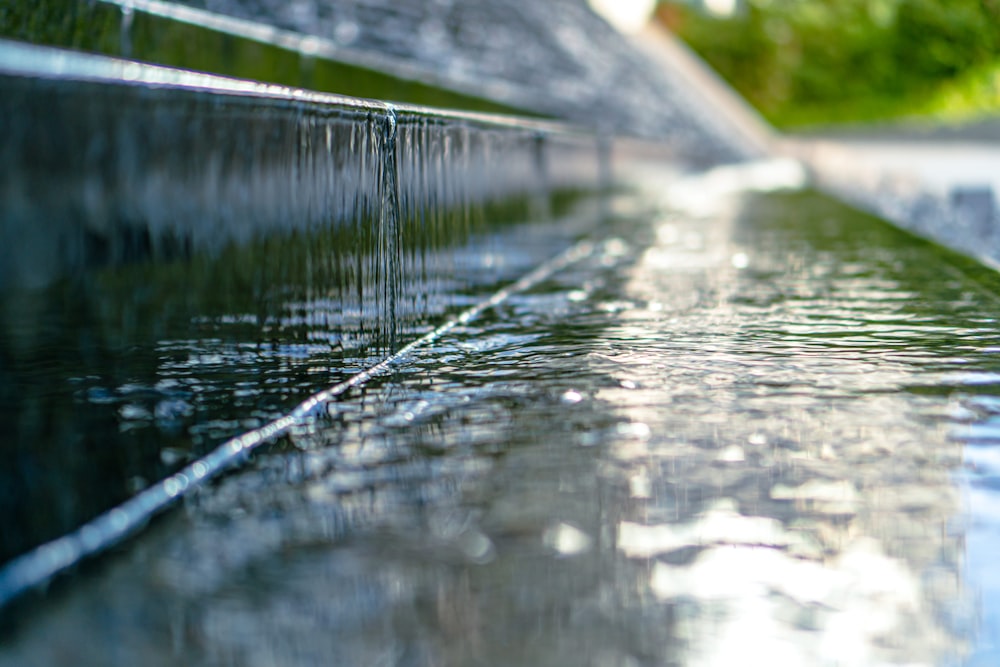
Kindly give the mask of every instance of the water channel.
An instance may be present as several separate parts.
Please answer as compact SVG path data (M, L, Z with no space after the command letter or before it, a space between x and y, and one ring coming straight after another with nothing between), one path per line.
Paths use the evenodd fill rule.
M1000 277L993 271L812 191L799 165L782 160L716 165L760 155L760 147L725 124L666 63L651 67L579 2L361 2L348 13L268 1L49 0L9 11L4 36L238 76L241 80L0 41L0 636L0 665L733 665L991 665L1000 661L1000 587L991 558L998 548L1000 468ZM509 106L576 119L577 125L347 98L278 84L447 106L508 112ZM657 137L641 147L621 134ZM555 28L514 46L541 25Z
M336 398L242 468L197 491L134 539L17 607L0 644L0 665L195 665L727 665L756 655L769 664L992 664L998 652L1000 587L989 567L995 547L1000 399L1000 278L985 268L798 186L795 169L781 163L692 173L647 170L603 206L603 223L579 223L573 236L589 243L573 262L412 353L405 363ZM296 275L276 285L274 334L236 297L198 304L201 316L184 313L183 341L165 328L122 375L72 379L64 410L106 416L108 434L159 443L150 454L167 469L191 454L170 435L188 433L211 440L259 423L291 400L330 383L324 305ZM464 273L460 253L435 277L438 322L480 301L567 246L566 226L496 229ZM371 351L337 350L347 373L372 363ZM181 404L232 415L205 422L180 409ZM264 248L260 257L280 266L289 248ZM485 251L505 262L483 274ZM753 184L793 186L782 191L760 191Z

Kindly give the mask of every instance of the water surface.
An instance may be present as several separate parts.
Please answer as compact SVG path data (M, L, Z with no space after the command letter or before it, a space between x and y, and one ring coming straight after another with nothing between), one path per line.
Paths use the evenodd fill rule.
M998 633L995 585L988 579L1000 396L999 280L990 272L813 193L717 193L710 178L674 184L663 178L635 215L623 199L595 254L420 353L409 365L346 396L240 471L199 492L125 548L57 585L46 600L32 603L0 648L2 664L130 664L669 665L738 664L752 654L771 664L950 664L989 659ZM479 299L496 286L484 284L466 296Z

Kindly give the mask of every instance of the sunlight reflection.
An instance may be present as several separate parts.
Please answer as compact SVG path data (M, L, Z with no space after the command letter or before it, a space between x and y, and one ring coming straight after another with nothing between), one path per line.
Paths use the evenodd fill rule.
M657 4L656 0L588 0L589 6L622 33L630 33L638 32L647 24Z
M770 192L801 189L808 183L808 175L802 164L797 161L785 158L777 158L714 168L703 173L680 179L668 187L664 195L664 204L670 208L698 217L717 215L731 205L729 201L734 195L750 192Z
M595 397L615 405L622 420L649 425L650 437L617 443L608 453L623 467L621 483L636 507L618 520L616 549L647 569L646 589L681 618L675 635L685 642L683 665L742 665L748 655L766 655L768 664L931 664L956 649L955 629L940 621L942 611L966 608L959 578L961 541L947 528L959 505L948 474L960 450L946 443L949 432L967 438L989 421L962 425L901 419L905 413L928 414L930 403L895 392L914 378L914 335L931 336L934 325L913 313L911 286L853 263L842 269L826 255L790 262L787 248L768 246L773 237L748 234L748 193L802 188L807 181L799 164L786 162L716 170L673 184L663 197L664 214L654 227L653 242L629 270L623 296L639 303L658 302L663 309L631 309L606 336L616 343L591 356L592 363L630 379L641 391L604 388ZM976 371L923 375L921 382L936 385L948 379L965 388L993 384L992 374Z

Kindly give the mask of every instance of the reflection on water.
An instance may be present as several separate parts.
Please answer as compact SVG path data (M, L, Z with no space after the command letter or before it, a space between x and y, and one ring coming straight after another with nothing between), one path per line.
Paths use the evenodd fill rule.
M581 193L600 189L599 146L594 138L527 122L439 115L424 110L353 101L123 62L73 57L10 43L0 45L9 69L0 76L0 154L8 165L0 179L0 391L0 562L72 529L235 435L268 421L309 395L424 332L447 313L568 245L599 216L580 207Z
M641 220L619 220L604 251L448 337L398 373L354 392L237 473L200 492L100 568L78 575L33 609L0 649L2 664L101 664L742 665L750 654L771 664L953 664L971 653L987 661L998 632L986 547L991 537L998 403L997 278L976 267L811 193L721 196L694 208L672 188L662 202ZM187 419L185 386L179 380L141 398L119 385L95 393L134 420ZM232 361L242 352L236 344L196 352ZM974 512L962 509L963 488Z
M563 246L595 216L562 217L558 224L535 224L531 230L486 230L485 222L471 223L459 216L440 221L440 234L452 234L452 240L422 238L422 233L406 233L407 242L427 244L401 254L392 272L398 284L380 276L382 242L366 253L365 243L342 233L332 240L322 235L246 248L222 259L205 257L184 264L143 264L0 299L0 422L6 425L0 444L0 507L5 517L0 535L0 562L58 536L215 447L219 442L269 421L301 399L384 357L387 351L423 332L447 312L465 306L477 289L491 289L544 259L544 249ZM499 248L527 238L539 245L491 259ZM470 224L484 225L473 235Z

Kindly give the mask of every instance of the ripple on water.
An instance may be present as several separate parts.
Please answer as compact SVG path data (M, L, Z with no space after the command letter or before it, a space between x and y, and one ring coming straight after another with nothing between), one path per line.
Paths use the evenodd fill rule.
M752 654L775 664L948 664L1000 634L994 620L999 592L985 564L990 542L975 525L994 526L999 515L996 454L1000 335L981 323L1000 314L1000 300L958 298L987 278L961 263L947 285L931 278L958 259L812 194L738 196L707 218L662 211L670 223L616 222L622 252L574 267L417 355L411 365L342 398L248 467L193 497L103 572L77 583L0 652L2 658L49 656L69 645L85 656L119 636L119 665L144 656L179 656L187 662L313 664L405 661L411 664L591 664L600 655L617 664L733 664ZM986 610L977 631L972 599ZM226 430L235 426L223 420L200 428Z

